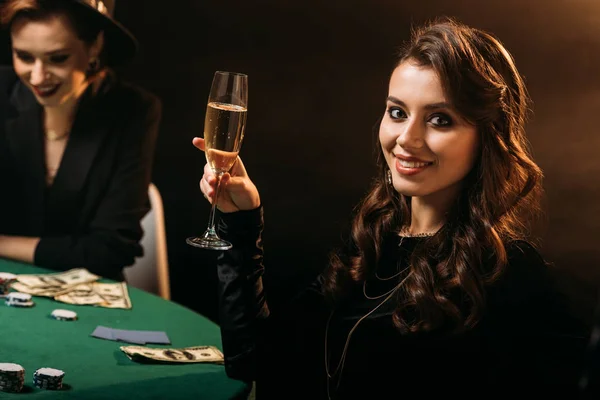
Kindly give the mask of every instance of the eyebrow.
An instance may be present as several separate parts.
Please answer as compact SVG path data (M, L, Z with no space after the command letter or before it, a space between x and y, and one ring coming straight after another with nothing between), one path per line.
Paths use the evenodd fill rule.
M44 54L48 56L65 53L65 52L69 52L70 49L68 48L61 48L63 49L59 49L51 51L44 53ZM26 53L30 54L30 52L26 50L15 48L14 47L14 51L17 52Z
M439 109L444 108L452 110L453 108L450 103L444 102L439 102L437 103L429 104L424 107L424 108L428 110L435 109ZM407 107L405 103L399 99L393 96L388 96L387 101L394 103L403 107Z

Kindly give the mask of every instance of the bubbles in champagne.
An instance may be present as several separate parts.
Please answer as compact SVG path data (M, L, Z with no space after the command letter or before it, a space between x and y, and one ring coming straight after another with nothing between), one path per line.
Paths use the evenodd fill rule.
M223 173L229 171L233 165L237 157L238 152L230 152L214 149L207 149L206 153L208 162L210 163L211 167L214 171Z
M205 154L208 162L212 169L217 173L223 173L229 171L236 159L243 140L246 122L247 108L230 104L214 102L210 102L207 107L204 129L204 134L206 150Z

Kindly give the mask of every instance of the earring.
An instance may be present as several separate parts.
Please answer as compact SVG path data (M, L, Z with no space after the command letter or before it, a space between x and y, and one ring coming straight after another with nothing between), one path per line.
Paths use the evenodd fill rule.
M94 73L99 69L99 59L96 57L95 57L91 59L89 63L89 70L88 68L89 73L93 74Z
M392 179L392 177L391 170L387 170L386 177L387 175L387 182L390 186L391 185L393 184Z

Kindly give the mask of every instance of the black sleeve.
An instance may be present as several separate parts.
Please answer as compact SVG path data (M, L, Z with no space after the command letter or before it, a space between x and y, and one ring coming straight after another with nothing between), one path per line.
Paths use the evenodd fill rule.
M219 233L233 244L233 248L220 254L217 259L219 310L219 317L225 361L225 369L229 377L245 381L255 381L281 374L292 374L294 368L301 369L300 365L304 362L310 365L305 348L316 354L314 346L322 346L322 342L314 332L319 331L323 326L322 306L321 281L320 277L307 286L290 296L286 303L274 309L269 307L262 280L264 272L262 239L263 221L263 209L258 209L219 215ZM286 362L285 373L281 370L282 354L286 354L285 358L298 360L292 368ZM293 357L293 353L300 353L300 357Z
M148 94L132 109L125 108L121 115L133 115L121 133L123 137L118 149L119 153L109 182L89 224L89 230L79 235L67 236L42 237L35 251L34 264L58 270L63 270L83 266L92 272L108 278L121 279L123 267L133 264L136 256L140 256L143 252L139 243L143 234L140 222L149 209L148 188L150 182L156 142L161 114L161 104L158 98Z
M220 254L217 261L219 308L219 318L225 361L226 372L230 378L248 381L255 380L257 373L261 331L265 329L264 325L270 312L266 302L262 281L264 271L263 262L263 251L261 237L263 226L263 214L262 207L254 210L231 213L219 213L219 234L233 244L231 249Z

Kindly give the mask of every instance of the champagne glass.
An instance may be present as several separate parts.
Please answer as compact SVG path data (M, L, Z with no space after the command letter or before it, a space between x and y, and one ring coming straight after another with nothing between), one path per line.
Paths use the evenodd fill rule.
M232 244L220 238L215 229L215 214L222 175L230 170L237 158L243 140L246 123L248 90L247 75L241 73L217 71L214 76L208 102L204 127L205 151L206 159L217 179L216 190L214 195L207 229L202 236L187 238L186 242L190 245L206 249L217 250L226 250L231 248Z

